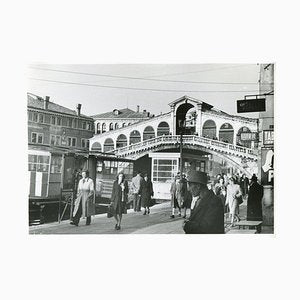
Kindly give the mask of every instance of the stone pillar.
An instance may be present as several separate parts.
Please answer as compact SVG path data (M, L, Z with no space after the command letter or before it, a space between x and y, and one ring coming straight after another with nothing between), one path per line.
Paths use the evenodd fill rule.
M202 136L202 125L203 127L202 120L202 103L198 103L200 104L197 104L196 111L197 118L196 119L196 131L198 134L198 136Z
M171 122L170 126L171 124L170 129L171 135L175 135L176 133L176 122L175 107L173 104L171 107Z

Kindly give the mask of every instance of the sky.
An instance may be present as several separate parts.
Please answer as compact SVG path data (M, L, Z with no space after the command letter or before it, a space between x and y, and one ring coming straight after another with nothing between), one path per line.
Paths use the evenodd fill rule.
M242 99L247 95L258 94L259 64L138 64L110 64L80 65L62 64L58 65L50 64L30 64L28 68L28 92L44 97L49 96L51 101L74 110L78 102L82 104L82 113L86 115L93 115L127 107L135 111L138 104L141 110L145 109L155 115L169 111L168 103L185 95L195 98L208 103L221 110L234 115L238 115L236 109L236 101ZM239 114L246 117L257 117L257 113Z

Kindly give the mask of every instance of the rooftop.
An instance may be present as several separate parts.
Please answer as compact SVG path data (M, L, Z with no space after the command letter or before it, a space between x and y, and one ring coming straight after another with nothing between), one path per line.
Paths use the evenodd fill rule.
M142 112L137 112L132 110L128 108L123 108L125 109L115 109L112 111L104 113L91 116L91 117L95 118L104 119L149 119L151 115L148 116L148 113L146 114Z
M30 107L45 110L44 105L45 100L41 97L30 93L27 93L27 106ZM47 111L61 113L75 116L79 116L78 115L76 110L72 110L70 109L50 101L48 103L48 107ZM80 113L80 117L83 117L91 119L91 117L81 114Z

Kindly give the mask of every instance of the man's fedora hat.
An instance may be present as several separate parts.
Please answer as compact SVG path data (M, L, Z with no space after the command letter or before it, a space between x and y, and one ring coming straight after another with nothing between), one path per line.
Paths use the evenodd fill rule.
M207 173L193 170L191 170L187 175L187 181L189 182L198 183L207 184L208 182L208 180Z

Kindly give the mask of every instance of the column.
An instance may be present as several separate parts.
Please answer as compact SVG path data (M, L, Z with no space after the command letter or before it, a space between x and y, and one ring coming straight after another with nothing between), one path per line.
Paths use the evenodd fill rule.
M175 107L173 104L171 107L171 124L170 129L171 135L175 135L176 133L176 122Z
M198 136L202 136L202 124L203 126L202 121L202 103L198 103L200 104L197 104L196 113L197 116L196 121L196 131L198 134Z

